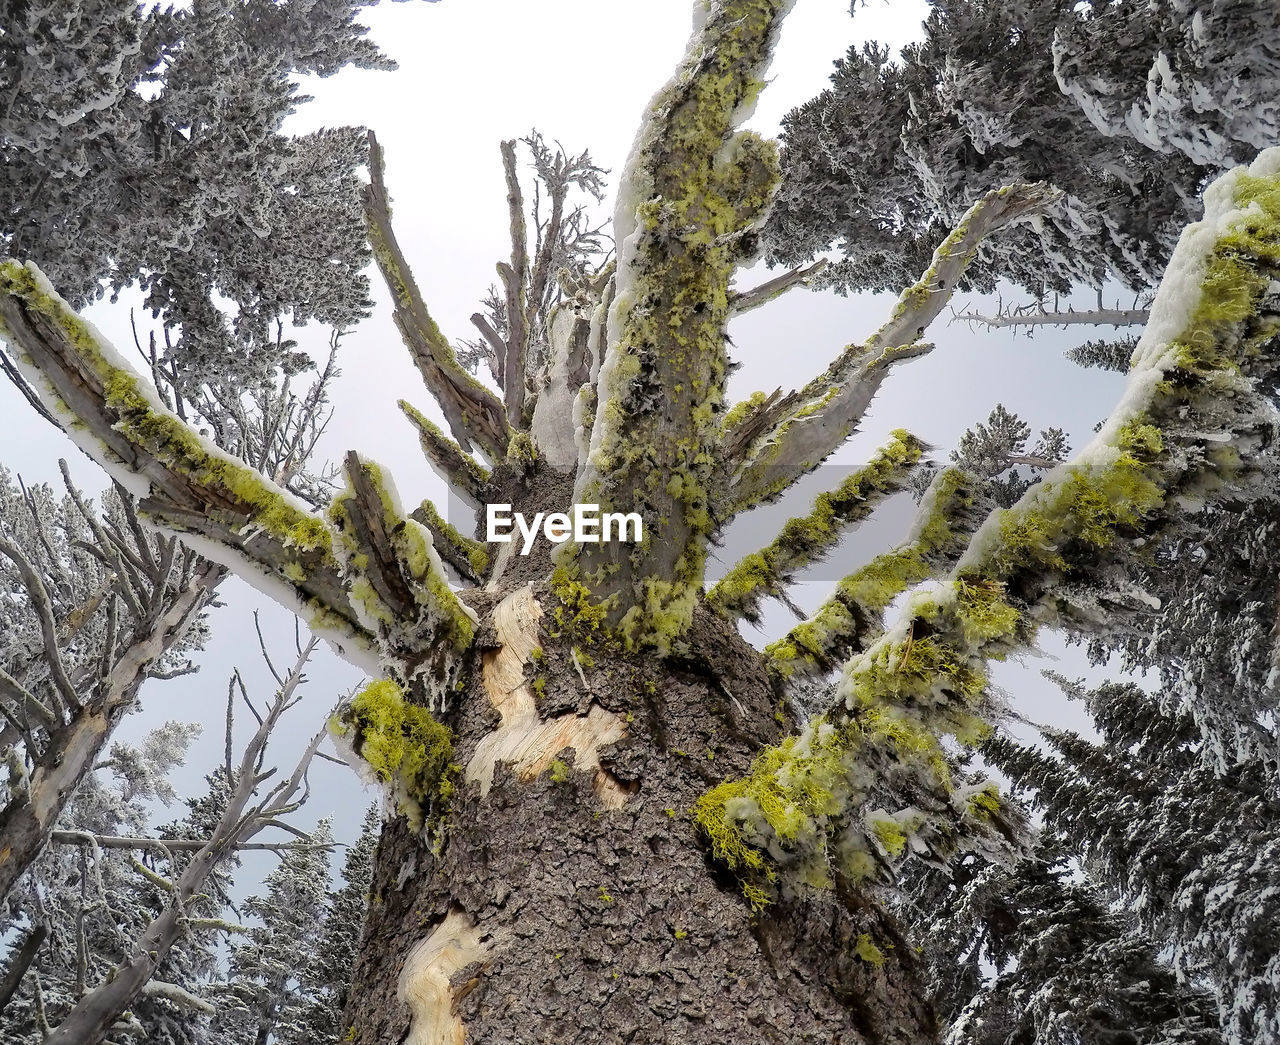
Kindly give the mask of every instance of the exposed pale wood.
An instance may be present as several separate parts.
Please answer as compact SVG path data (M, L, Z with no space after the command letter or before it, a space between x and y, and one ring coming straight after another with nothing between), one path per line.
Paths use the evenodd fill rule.
M414 945L407 956L400 974L398 992L400 1000L408 1006L412 1015L410 1029L403 1045L464 1045L466 1037L465 1029L456 1009L457 1004L475 984L474 980L454 985L453 978L470 964L484 961L505 940L503 935L487 933L461 906L453 905L443 921L426 937Z
M566 747L575 750L575 770L593 772L593 789L607 808L622 808L629 791L600 766L598 749L621 740L625 731L621 716L593 705L586 715L566 714L543 720L538 713L534 694L525 677L525 668L539 644L538 625L543 612L528 585L509 595L493 613L500 647L483 654L482 677L486 693L501 717L500 727L483 738L466 767L466 780L479 782L482 795L491 788L495 766L499 761L511 763L518 778L528 780L539 776Z

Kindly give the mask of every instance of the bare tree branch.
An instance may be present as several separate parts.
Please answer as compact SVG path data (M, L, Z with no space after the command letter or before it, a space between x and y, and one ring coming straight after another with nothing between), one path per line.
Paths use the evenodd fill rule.
M732 315L740 315L760 307L776 299L795 287L807 286L819 275L823 272L829 263L828 259L823 258L807 266L794 268L748 290L731 294L729 303Z
M502 365L504 395L508 423L517 429L523 427L521 420L525 391L525 362L528 350L529 329L527 313L526 284L529 266L523 198L516 167L515 140L501 142L501 152L506 184L512 253L510 264L499 263L498 272L505 290L508 333Z
M428 418L406 401L400 399L398 406L418 431L422 450L436 473L456 492L475 507L487 500L490 475L488 471L447 436Z
M109 737L121 710L133 701L151 666L179 640L204 603L208 594L224 577L222 569L206 562L197 572L188 588L175 594L166 611L147 629L137 632L100 679L95 695L68 723L50 733L49 742L31 772L24 792L13 795L0 813L0 897L7 896L15 881L43 848L72 791L95 761Z
M888 320L862 344L850 344L824 374L796 392L765 404L739 421L739 427L757 432L747 444L726 432L726 442L735 448L734 455L723 460L728 490L718 514L722 521L789 487L798 478L816 466L848 438L894 364L928 353L933 347L919 340L946 304L981 242L992 232L1036 210L1054 197L1056 191L1041 184L1007 187L991 192L971 207L955 230L936 249L931 266L916 284L904 291Z
M1150 314L1149 309L1098 309L1079 311L1072 309L1064 311L1043 311L1037 307L1032 312L1015 309L990 316L969 312L956 314L953 321L961 321L983 325L990 329L1020 326L1047 326L1100 325L1125 326L1146 324Z
M10 955L3 977L0 977L0 1014L1 1016L20 985L22 980L34 962L48 934L48 927L43 924L37 924L25 933L20 944L10 949Z
M455 439L465 452L470 450L473 440L492 461L503 460L512 434L504 408L495 396L460 366L451 347L430 315L401 250L391 225L389 201L384 182L382 152L372 131L369 136L371 184L366 188L365 215L374 256L395 301L394 320L426 385L441 407Z
M209 844L208 839L180 839L101 835L78 831L56 830L51 833L51 841L59 844L83 846L95 845L105 849L138 850L151 850L159 852L197 852ZM335 845L318 846L310 841L291 841L287 842L249 842L239 843L232 847L236 851L268 851L278 853L297 848L318 848L333 849Z
M970 476L956 468L947 468L936 474L925 493L906 541L844 577L820 607L781 638L765 647L766 662L771 671L785 679L818 676L834 670L850 655L861 650L883 631L882 612L903 591L949 569L964 549L971 533L987 514Z
M49 1045L79 1045L100 1040L146 988L160 964L189 924L188 905L204 890L206 881L221 862L249 841L285 811L296 808L295 797L304 786L307 768L325 733L315 735L290 775L265 798L255 802L260 767L269 739L283 715L296 702L295 691L302 680L305 665L318 640L313 638L304 648L255 733L243 751L224 810L208 840L201 844L175 881L165 883L170 899L133 945L130 952L105 981L83 995L60 1024L45 1038ZM163 839L151 841L171 849L171 844Z
M643 550L608 542L578 545L573 563L631 642L662 647L690 622L702 582L709 539L715 528L710 494L726 376L729 284L736 269L755 252L754 232L766 214L780 175L776 146L737 128L766 71L775 38L790 4L729 1L708 7L678 71L650 104L621 179L613 231L621 250L616 276L617 294L609 315L609 345L599 371L598 399L586 465L578 477L573 500L641 514L647 524Z
M35 568L19 548L0 535L0 553L12 561L17 569L28 595L31 607L37 618L44 641L45 660L57 692L61 699L61 707L55 706L53 710L60 717L65 710L73 714L81 709L80 699L68 675L58 642L58 629L48 591Z

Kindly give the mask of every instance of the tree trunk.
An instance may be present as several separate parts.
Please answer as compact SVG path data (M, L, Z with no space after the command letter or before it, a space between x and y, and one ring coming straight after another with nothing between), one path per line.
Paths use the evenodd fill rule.
M370 909L348 1004L344 1041L365 1045L488 1043L844 1043L920 1043L936 1038L934 1019L919 984L915 955L886 914L862 895L830 893L752 911L735 880L711 863L690 812L698 796L727 776L743 774L760 746L778 740L785 718L758 656L728 624L701 606L682 652L662 662L594 642L592 627L544 583L502 591L467 593L483 620L471 675L450 717L460 775L437 850L400 815L387 824L379 847Z

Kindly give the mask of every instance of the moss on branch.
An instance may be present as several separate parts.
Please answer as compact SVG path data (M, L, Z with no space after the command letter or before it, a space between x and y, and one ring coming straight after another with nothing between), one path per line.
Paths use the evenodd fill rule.
M370 683L330 721L330 731L361 760L386 791L393 806L416 827L422 827L426 818L437 819L443 812L454 789L459 767L454 764L453 734L425 708L407 700L401 687L394 680L384 679Z
M790 519L770 545L738 562L708 593L708 602L723 615L757 620L762 597L778 594L798 570L821 559L836 546L846 528L866 517L887 496L900 490L924 451L924 445L908 432L898 429L867 465L851 474L835 490L819 494L807 515Z
M1220 492L1244 493L1243 449L1270 425L1268 403L1249 377L1252 361L1274 350L1280 321L1270 289L1280 263L1280 149L1265 151L1251 170L1228 173L1206 192L1206 218L1184 232L1153 307L1151 323L1133 358L1126 397L1092 444L1026 494L1014 507L987 520L947 580L912 594L893 629L845 666L837 705L794 737L760 755L750 776L720 785L699 802L697 817L715 855L754 889L794 890L840 872L852 878L916 851L942 856L958 844L990 844L1010 835L1010 817L993 786L950 788L940 770L941 738L950 735L971 746L990 731L984 706L987 663L1033 644L1038 626L1062 613L1073 585L1100 587L1160 531ZM873 797L869 766L886 743L897 756L883 765L896 774L911 768L915 793L935 796L926 813L920 802L891 813L867 809ZM887 741L876 734L887 721L903 732ZM1228 431L1227 446L1214 434Z

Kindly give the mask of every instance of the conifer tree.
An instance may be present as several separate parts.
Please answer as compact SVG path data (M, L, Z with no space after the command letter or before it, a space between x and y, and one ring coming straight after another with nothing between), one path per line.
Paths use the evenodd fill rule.
M931 986L949 1045L1104 1045L1123 1040L1162 1045L1221 1045L1215 999L1197 986L1180 983L1171 969L1157 958L1159 947L1112 910L1097 889L1078 880L1049 838L1030 859L1010 866L991 865L970 857L948 874L925 868L906 877L903 910L911 938L919 940L930 969Z
M1137 344L1137 337L1130 336L1112 340L1098 339L1085 342L1067 351L1067 357L1082 367L1101 369L1123 374L1128 371L1130 358Z
M1158 702L1132 684L1108 684L1093 690L1073 688L1095 714L1104 742L1095 744L1067 731L1046 732L1053 754L1036 751L1003 738L990 741L983 751L1042 807L1047 821L1083 859L1086 871L1164 946L1170 948L1177 973L1189 982L1206 981L1215 988L1227 1041L1264 1041L1280 1035L1280 967L1270 942L1280 930L1280 890L1274 874L1280 849L1280 816L1273 796L1274 780L1265 765L1243 763L1221 777L1204 767L1198 754L1199 732L1190 716L1170 716L1161 711Z
M348 850L341 872L342 885L329 895L319 944L305 967L305 982L310 1000L310 1010L304 1022L307 1036L298 1037L299 1044L342 1036L341 1019L347 1003L350 982L359 948L361 934L370 902L377 842L381 827L381 815L375 806L366 812L358 839Z
M249 897L243 912L260 920L233 949L230 958L230 974L214 1029L220 1038L238 1045L262 1045L273 1040L293 1044L336 1037L336 1025L326 1028L327 1034L314 1039L309 1010L317 1001L308 996L308 967L320 957L324 923L318 915L324 910L329 893L329 853L332 841L331 823L324 819L311 834L312 845L290 848L265 880L266 894Z
M178 9L123 0L90 3L55 0L5 0L0 51L0 146L7 175L0 189L0 250L15 257L41 252L55 282L77 306L138 281L149 307L173 337L160 340L160 362L183 383L251 384L278 365L289 372L306 358L272 336L278 318L348 327L369 309L356 170L366 159L363 136L351 128L333 128L298 136L282 134L281 124L303 99L293 78L300 73L330 74L347 65L390 68L355 20L364 0L289 0L285 2L210 0ZM232 302L230 317L215 302Z
M1148 288L1158 279L1181 227L1194 218L1203 171L1184 156L1159 156L1131 138L1110 136L1097 129L1055 79L1053 47L1056 29L1074 17L1069 0L933 0L922 43L907 46L898 60L874 45L851 49L832 75L832 86L785 117L783 128L783 185L764 235L771 263L798 264L835 244L841 256L817 281L844 290L897 289L981 193L1014 182L1048 182L1064 194L1035 220L1009 228L980 247L977 261L964 275L964 285L988 291L1003 277L1041 299L1050 293L1117 280L1132 288Z
M1280 137L1280 12L1267 0L1162 0L1140 4L1127 0L1093 0L1073 7L1072 14L1058 25L1052 42L1054 73L1061 88L1102 133L1116 138L1129 138L1159 154L1187 159L1212 172L1246 161Z

